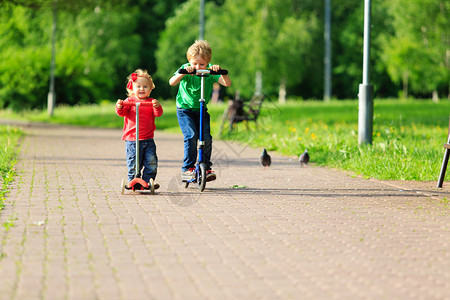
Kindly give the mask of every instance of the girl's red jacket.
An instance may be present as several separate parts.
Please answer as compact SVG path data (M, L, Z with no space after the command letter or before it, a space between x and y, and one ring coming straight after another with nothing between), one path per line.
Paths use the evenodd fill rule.
M152 106L139 106L139 140L150 139L154 137L154 132L156 128L155 123L155 117L160 117L163 113L162 106L156 108ZM122 140L131 141L136 141L136 105L131 106L124 106L119 110L116 105L116 111L117 115L124 118L124 123ZM125 99L124 102L129 102L134 103L139 101L142 102L152 102L153 98L148 98L145 100L139 100L133 96Z

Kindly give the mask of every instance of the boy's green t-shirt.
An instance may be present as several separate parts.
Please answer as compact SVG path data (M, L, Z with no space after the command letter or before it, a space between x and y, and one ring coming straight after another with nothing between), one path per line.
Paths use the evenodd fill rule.
M201 77L197 76L186 75L180 80L178 92L176 98L176 104L177 108L185 109L198 110L200 109L200 105L199 100L201 96ZM204 86L204 93L205 103L208 104L210 100L213 87L213 83L218 81L221 75L210 75L205 77ZM181 66L180 68L185 68L191 64L187 63ZM213 65L209 63L208 68L209 68Z

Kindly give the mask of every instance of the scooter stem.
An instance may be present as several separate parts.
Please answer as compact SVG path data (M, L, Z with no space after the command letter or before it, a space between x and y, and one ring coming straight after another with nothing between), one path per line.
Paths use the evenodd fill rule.
M205 143L203 139L204 115L204 108L205 104L204 93L204 79L205 77L202 73L201 78L201 99L199 100L200 104L200 114L199 143L200 144L199 149L199 163L203 163L203 150Z
M136 146L136 153L135 170L136 168L135 178L140 178L139 169L140 162L139 157L139 134L139 112L140 102L136 102Z

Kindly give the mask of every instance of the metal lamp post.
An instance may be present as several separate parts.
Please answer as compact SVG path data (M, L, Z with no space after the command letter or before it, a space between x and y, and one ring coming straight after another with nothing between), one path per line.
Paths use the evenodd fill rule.
M325 49L324 62L324 101L328 101L331 99L332 91L332 74L331 59L332 55L331 44L331 0L325 0L325 11L324 34Z
M371 13L371 0L365 0L364 17L364 38L363 61L363 82L359 86L359 104L358 127L358 144L372 144L373 122L373 86L369 84L370 62L370 35Z
M201 0L200 3L199 21L199 39L202 40L204 39L204 14L205 0Z

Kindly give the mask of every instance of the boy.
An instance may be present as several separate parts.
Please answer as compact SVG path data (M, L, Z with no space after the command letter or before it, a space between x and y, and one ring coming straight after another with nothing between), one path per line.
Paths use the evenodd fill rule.
M169 81L170 86L179 85L178 93L176 99L178 122L184 136L184 156L181 177L183 181L189 180L195 178L195 165L197 158L197 142L199 135L200 103L199 104L201 80L198 76L192 75L178 74L177 71ZM180 67L188 71L210 69L214 71L221 70L220 66L210 64L212 51L208 42L203 40L197 40L194 44L190 46L187 52L187 59L189 63L184 64ZM205 144L204 159L208 169L207 172L206 181L216 180L216 176L211 169L212 164L211 160L212 144L212 137L210 133L210 115L205 108L204 119L203 133ZM213 85L216 82L226 87L231 86L231 81L228 75L211 75L205 78L204 87L205 105L209 102Z

